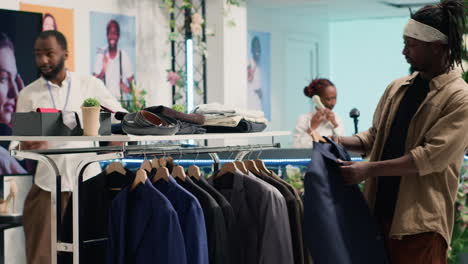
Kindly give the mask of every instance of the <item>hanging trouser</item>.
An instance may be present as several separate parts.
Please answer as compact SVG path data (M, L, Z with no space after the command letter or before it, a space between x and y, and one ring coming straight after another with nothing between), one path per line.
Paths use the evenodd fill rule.
M30 264L51 264L51 193L40 188L34 184L28 194L25 201L23 213L23 224L25 235L27 263ZM62 211L62 217L68 202L71 196L71 192L62 192L61 201Z

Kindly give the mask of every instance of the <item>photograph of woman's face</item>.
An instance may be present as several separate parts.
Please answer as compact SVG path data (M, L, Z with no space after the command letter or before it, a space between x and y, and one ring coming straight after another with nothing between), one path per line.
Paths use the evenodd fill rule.
M52 16L48 15L44 17L43 21L43 25L42 27L43 31L52 30L57 30L57 29L56 25L55 20Z
M20 82L19 77L17 71L17 67L15 57L13 50L9 47L0 48L0 123L10 125L13 112L15 111L16 98L18 94L20 87L18 87Z

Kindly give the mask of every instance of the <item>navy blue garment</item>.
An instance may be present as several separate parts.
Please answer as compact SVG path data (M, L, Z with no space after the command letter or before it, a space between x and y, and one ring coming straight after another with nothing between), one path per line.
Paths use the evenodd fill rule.
M177 214L167 198L152 186L151 182L148 179L145 184L139 184L133 191L129 191L129 187L125 187L113 200L109 218L108 264L187 264L184 241Z
M377 224L371 213L363 196L357 185L344 185L339 169L339 163L335 160L340 159L346 161L350 160L349 155L342 146L331 141L327 143L314 143L311 159L304 181L305 192L304 197L304 230L305 242L316 264L332 263L337 264L388 264L384 249L384 242L378 231Z
M171 203L177 213L184 238L185 245L188 264L208 264L208 244L204 217L202 209L197 199L190 193L177 184L175 180L171 177L169 177L169 181L162 180L158 180L154 185Z

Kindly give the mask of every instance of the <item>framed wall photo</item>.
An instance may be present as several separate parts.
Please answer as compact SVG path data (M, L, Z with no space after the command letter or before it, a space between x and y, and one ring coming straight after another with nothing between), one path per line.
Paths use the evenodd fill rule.
M20 3L20 10L25 11L34 12L42 14L42 22L41 29L42 31L49 30L56 30L61 32L66 37L68 46L69 56L65 63L67 68L71 71L75 71L74 33L74 13L73 9L62 8L47 6L28 4L24 3Z
M248 62L247 71L248 75L247 78L248 83L247 102L248 109L253 110L260 110L264 112L267 119L271 121L271 37L269 32L248 31Z
M136 77L135 71L136 67L136 30L135 17L126 15L95 12L90 12L90 30L91 34L90 53L91 63L90 68L93 75L104 82L106 86L114 96L125 107L125 103L132 99L130 84Z

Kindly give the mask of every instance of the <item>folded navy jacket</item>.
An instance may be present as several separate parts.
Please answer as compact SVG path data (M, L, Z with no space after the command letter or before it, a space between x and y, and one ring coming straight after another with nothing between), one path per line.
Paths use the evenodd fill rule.
M337 159L349 161L351 156L341 146L328 139L328 143L314 143L311 159L304 181L304 230L305 244L310 251L315 264L333 263L340 264L384 264L388 263L385 255L383 238L378 231L378 227L376 221L372 215L362 194L357 185L345 185L341 176Z

